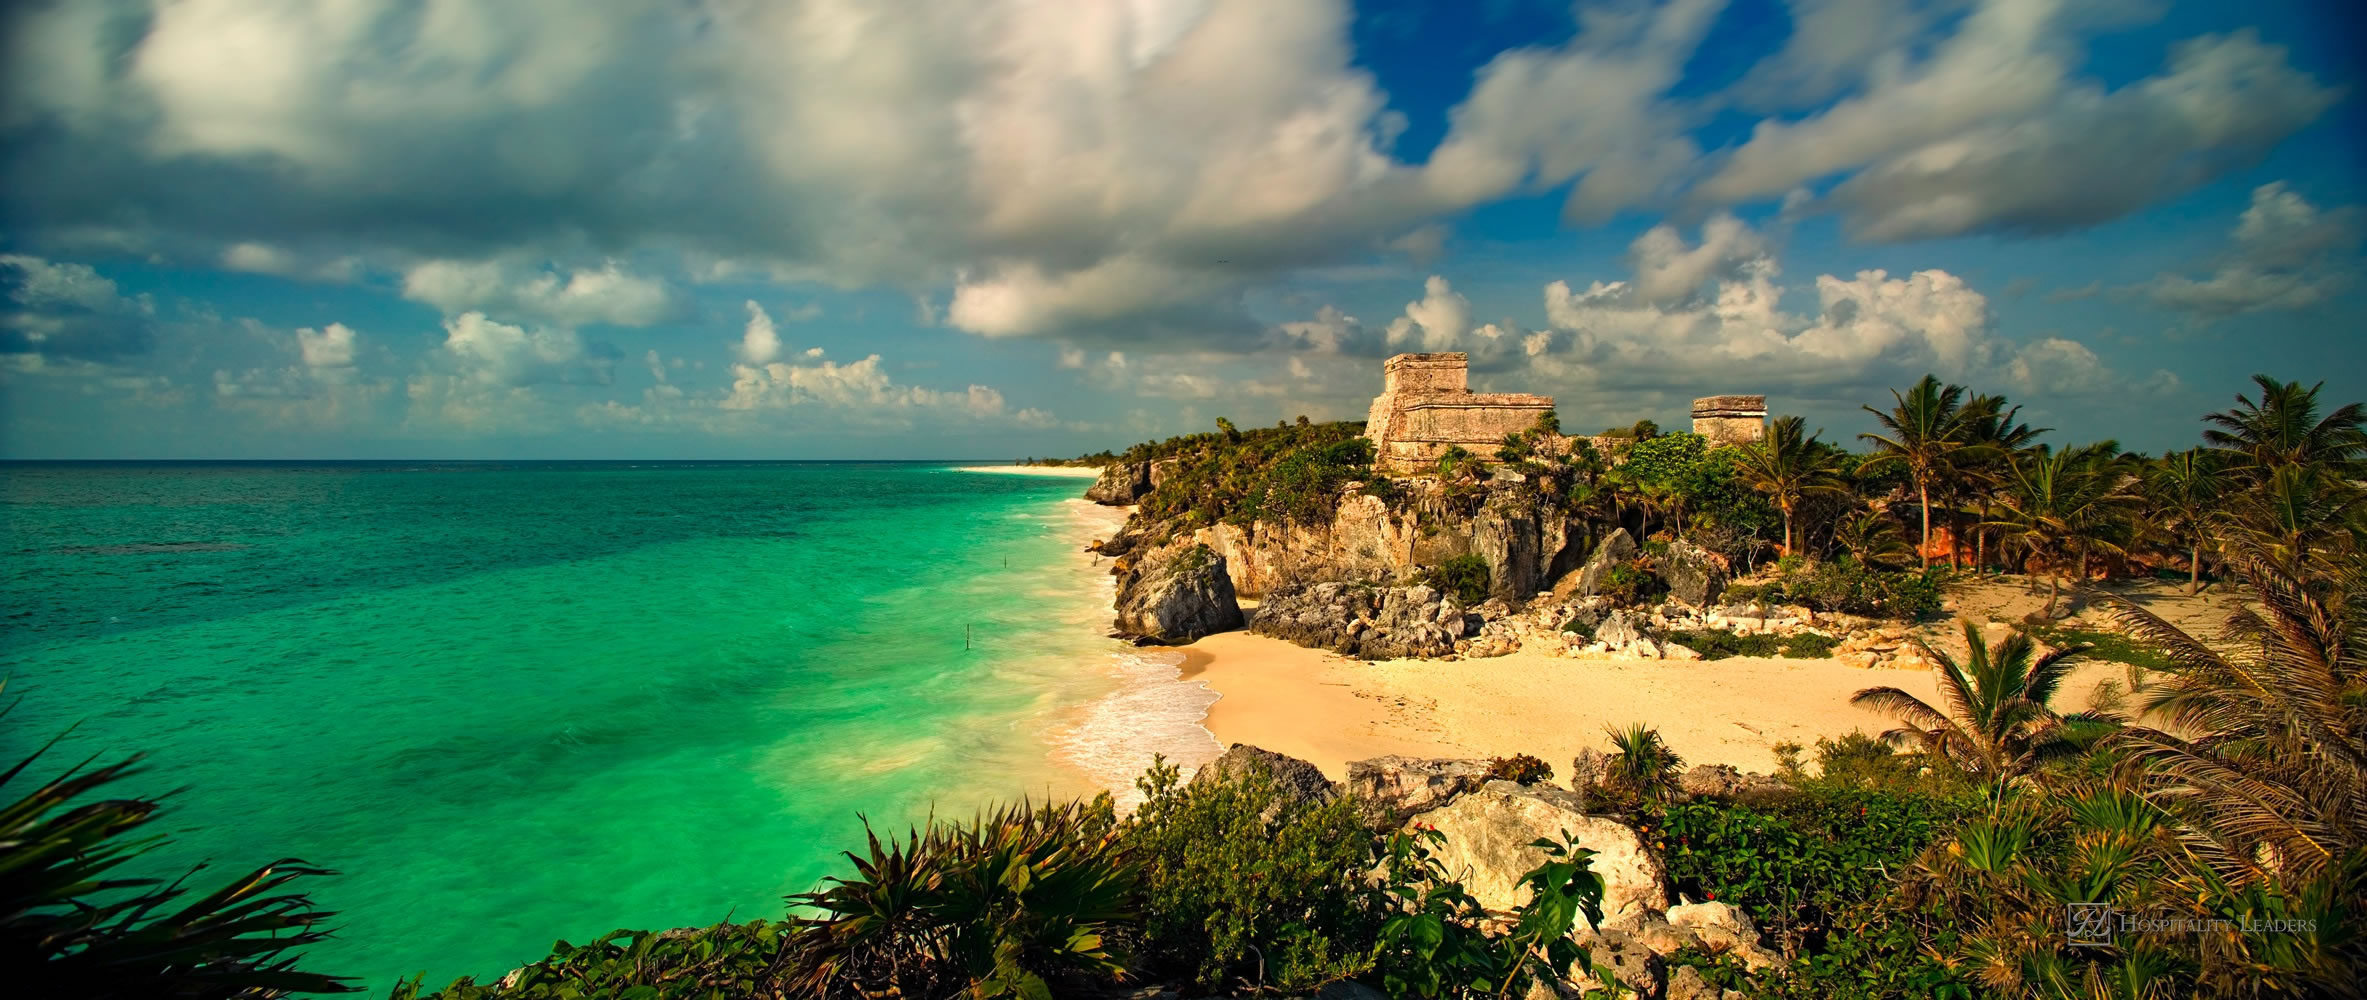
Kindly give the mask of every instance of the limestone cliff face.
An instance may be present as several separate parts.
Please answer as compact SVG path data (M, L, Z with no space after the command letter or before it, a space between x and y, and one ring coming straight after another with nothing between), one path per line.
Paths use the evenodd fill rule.
M1511 483L1491 485L1476 514L1464 514L1448 501L1436 480L1398 480L1402 496L1393 503L1352 490L1340 499L1336 514L1325 524L1305 525L1260 520L1246 527L1227 524L1198 529L1187 536L1222 555L1236 593L1261 596L1285 584L1336 581L1390 582L1459 556L1476 555L1489 564L1492 596L1512 603L1527 600L1582 564L1592 543L1583 524ZM1155 533L1153 525L1132 525L1129 532Z

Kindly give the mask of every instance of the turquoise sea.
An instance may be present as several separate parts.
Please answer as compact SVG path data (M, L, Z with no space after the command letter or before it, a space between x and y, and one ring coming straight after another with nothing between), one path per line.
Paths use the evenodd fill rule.
M5 464L0 467L0 670L16 708L0 725L0 757L11 762L78 722L37 775L96 754L148 753L152 770L126 790L155 794L181 786L161 824L175 840L146 863L160 874L210 860L201 884L289 855L341 872L310 887L340 930L306 965L361 978L373 994L418 971L437 987L462 974L491 977L545 954L555 939L782 915L784 894L813 888L862 837L857 812L896 826L1002 799L1123 787L1155 750L1193 761L1216 751L1197 723L1211 696L1175 679L1171 654L1141 654L1106 637L1110 579L1079 546L1115 526L1115 513L1080 501L1081 480L901 463L680 463Z

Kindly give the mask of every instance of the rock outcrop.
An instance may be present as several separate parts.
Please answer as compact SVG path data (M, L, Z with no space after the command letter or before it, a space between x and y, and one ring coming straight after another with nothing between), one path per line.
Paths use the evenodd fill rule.
M1203 545L1189 544L1143 552L1119 562L1115 628L1120 635L1144 644L1180 644L1211 634L1243 627L1244 619L1222 557Z
M1710 608L1724 589L1728 578L1724 561L1719 557L1683 539L1670 542L1666 553L1656 561L1657 574L1668 587L1672 597L1696 608Z
M1689 796L1699 798L1732 798L1776 791L1784 787L1780 780L1769 776L1743 772L1729 765L1717 764L1703 764L1689 769L1679 779L1680 789Z
M1288 586L1267 593L1250 630L1302 645L1369 659L1442 656L1454 651L1455 644L1472 630L1467 614L1451 598L1428 586L1382 587L1360 583L1331 582Z
M1612 568L1634 558L1639 551L1632 537L1622 528L1617 528L1602 540L1580 570L1575 591L1577 596L1590 597L1596 595L1603 580Z
M1234 743L1225 753L1196 771L1190 781L1190 785L1204 785L1222 782L1238 782L1260 773L1267 775L1279 793L1279 799L1263 817L1270 824L1285 810L1304 805L1319 805L1330 801L1339 794L1339 789L1312 763L1250 745Z
M1472 548L1491 568L1489 597L1512 604L1522 603L1536 593L1542 572L1540 526L1533 511L1523 511L1511 505L1491 504L1474 517L1471 530Z
M1364 807L1369 821L1378 829L1396 829L1417 814L1443 807L1457 797L1486 785L1487 762L1473 759L1413 758L1398 755L1349 762L1346 789Z
M1113 463L1103 467L1095 484L1086 491L1085 498L1099 504L1115 506L1132 505L1152 490L1152 462L1135 463Z
M1546 858L1541 850L1530 845L1540 838L1558 840L1566 830L1581 846L1594 852L1591 869L1605 880L1602 908L1607 924L1666 909L1665 871L1636 828L1610 817L1585 815L1576 795L1556 788L1491 781L1478 790L1460 795L1443 807L1418 814L1410 821L1442 831L1447 840L1437 857L1484 908L1509 912L1526 900L1527 890L1519 878Z

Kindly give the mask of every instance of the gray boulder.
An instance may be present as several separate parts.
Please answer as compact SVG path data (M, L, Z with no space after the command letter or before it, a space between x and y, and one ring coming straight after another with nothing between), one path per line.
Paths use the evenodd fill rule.
M1145 644L1181 644L1209 634L1242 628L1245 621L1222 556L1200 543L1149 551L1121 563L1116 600L1118 634Z
M1349 762L1346 786L1348 793L1359 801L1373 827L1384 829L1398 828L1413 816L1442 807L1457 797L1480 788L1486 783L1487 762L1474 759L1446 759L1387 756Z
M1540 530L1533 510L1507 513L1502 504L1491 504L1474 518L1471 530L1473 552L1487 562L1490 572L1490 597L1510 603L1524 602L1537 591L1541 570Z
M1339 789L1314 764L1247 744L1234 743L1221 756L1197 770L1189 783L1194 786L1248 780L1254 773L1268 775L1281 797L1263 818L1271 823L1285 810L1304 805L1322 805L1339 795Z
M1656 573L1668 587L1671 597L1695 608L1710 608L1726 587L1728 576L1723 560L1692 543L1680 539L1671 543L1665 555L1656 561Z
M1574 794L1550 787L1524 786L1498 781L1456 797L1445 806L1416 814L1409 822L1435 828L1447 836L1437 857L1484 908L1502 913L1517 908L1529 894L1519 879L1547 857L1531 843L1541 838L1558 841L1565 831L1574 836L1579 846L1595 852L1590 868L1606 882L1602 909L1606 923L1642 918L1667 907L1666 872L1637 829L1613 818L1584 815Z
M1601 542L1578 573L1579 577L1577 591L1580 596L1594 596L1598 591L1602 581L1612 568L1634 558L1639 551L1633 539L1622 527L1615 530Z
M1085 498L1099 504L1117 506L1134 504L1151 490L1151 462L1136 463L1116 463L1103 467L1095 484L1086 491Z
M1679 779L1680 788L1690 797L1731 798L1784 788L1780 780L1769 776L1743 772L1729 765L1705 764L1688 769Z
M1311 584L1288 584L1267 593L1250 628L1254 632L1302 645L1369 659L1443 656L1454 651L1454 643L1475 631L1466 614L1451 598L1428 586L1382 587L1358 583L1328 582Z

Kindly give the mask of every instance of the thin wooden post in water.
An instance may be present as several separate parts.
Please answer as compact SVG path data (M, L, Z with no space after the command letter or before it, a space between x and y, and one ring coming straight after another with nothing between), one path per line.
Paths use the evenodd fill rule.
M971 650L972 644L972 632L973 626L969 624L965 624L965 651Z

